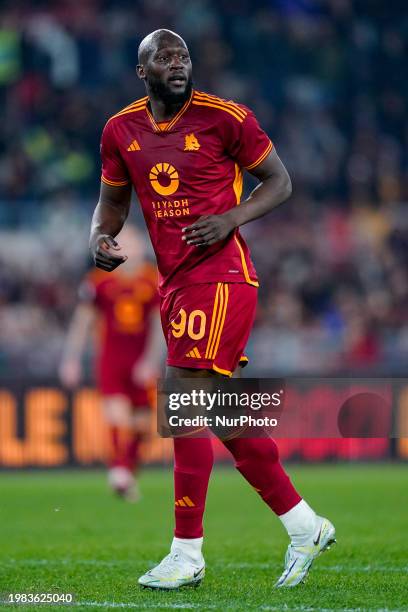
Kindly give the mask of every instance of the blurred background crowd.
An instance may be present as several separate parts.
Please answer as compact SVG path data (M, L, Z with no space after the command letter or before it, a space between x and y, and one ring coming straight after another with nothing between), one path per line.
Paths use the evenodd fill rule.
M0 3L0 94L2 113L0 133L0 372L6 376L21 371L42 377L55 374L68 321L77 297L77 287L89 264L87 246L90 217L98 196L100 171L99 152L100 133L108 117L145 93L135 74L138 41L148 32L162 26L174 29L186 39L192 53L195 83L199 88L250 105L273 140L293 179L294 193L289 203L262 220L244 228L261 281L259 312L249 348L251 374L265 375L281 373L340 374L344 373L405 374L408 357L408 262L407 99L408 82L405 75L408 34L408 15L404 2L376 0L166 0L68 0L28 2L16 0Z

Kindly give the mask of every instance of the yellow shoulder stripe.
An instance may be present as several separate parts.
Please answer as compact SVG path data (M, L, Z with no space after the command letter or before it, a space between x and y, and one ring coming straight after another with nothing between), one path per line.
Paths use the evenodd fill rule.
M112 119L129 113L134 112L145 109L147 102L148 98L147 96L137 101L136 101L123 109L109 118L107 123Z
M192 102L193 105L203 106L215 108L222 110L228 113L236 119L241 123L242 123L244 119L232 109L225 106L207 101L202 101L197 99L193 99Z
M239 106L239 105L232 101L227 101L222 99L217 96L209 94L202 92L195 92L196 99L205 100L225 106L232 109L243 118L247 117L247 112Z
M119 113L124 111L136 105L138 105L142 103L142 102L146 102L148 100L148 96L146 96L137 100L136 100L125 107L119 111L117 112Z

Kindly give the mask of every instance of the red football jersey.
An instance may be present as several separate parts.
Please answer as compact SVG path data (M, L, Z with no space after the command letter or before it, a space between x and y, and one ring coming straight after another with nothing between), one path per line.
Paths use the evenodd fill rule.
M117 270L111 273L95 270L89 273L80 288L80 299L93 302L100 314L100 332L98 357L99 361L112 360L134 363L143 353L150 330L149 319L152 309L158 306L159 298L157 292L157 272L150 264L146 264L136 271L134 275L126 275Z
M194 90L190 98L170 122L158 125L150 112L147 97L138 100L115 115L107 122L102 135L101 149L102 163L102 180L109 185L133 184L140 202L157 259L160 276L159 289L162 296L180 287L206 282L245 282L258 287L256 272L251 260L248 248L238 229L225 239L209 247L188 246L182 239L182 228L192 224L202 215L223 213L240 203L243 182L242 170L254 168L266 158L273 146L269 138L261 128L252 112L245 106Z

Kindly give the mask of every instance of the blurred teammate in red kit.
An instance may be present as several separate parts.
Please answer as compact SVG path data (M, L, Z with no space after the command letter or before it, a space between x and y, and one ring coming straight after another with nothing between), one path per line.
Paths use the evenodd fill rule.
M153 265L144 260L144 238L136 228L128 225L121 234L121 241L125 246L129 259L113 275L99 270L94 270L87 274L79 289L79 302L74 313L67 337L60 367L60 378L65 386L74 387L79 384L82 374L82 357L92 332L96 331L95 364L95 377L102 400L104 414L109 425L110 457L108 480L114 491L130 500L137 501L138 489L135 477L139 464L139 449L141 440L150 431L151 413L151 398L149 394L158 375L163 349L163 343L158 305L157 282L157 272Z

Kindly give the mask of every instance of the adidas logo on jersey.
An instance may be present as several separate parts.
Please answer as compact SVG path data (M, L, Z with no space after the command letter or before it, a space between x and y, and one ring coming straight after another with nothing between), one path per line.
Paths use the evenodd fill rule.
M187 357L201 359L201 355L197 347L195 347L187 353L186 354Z
M141 148L137 140L136 139L132 141L132 142L127 149L127 151L136 151L141 150Z

